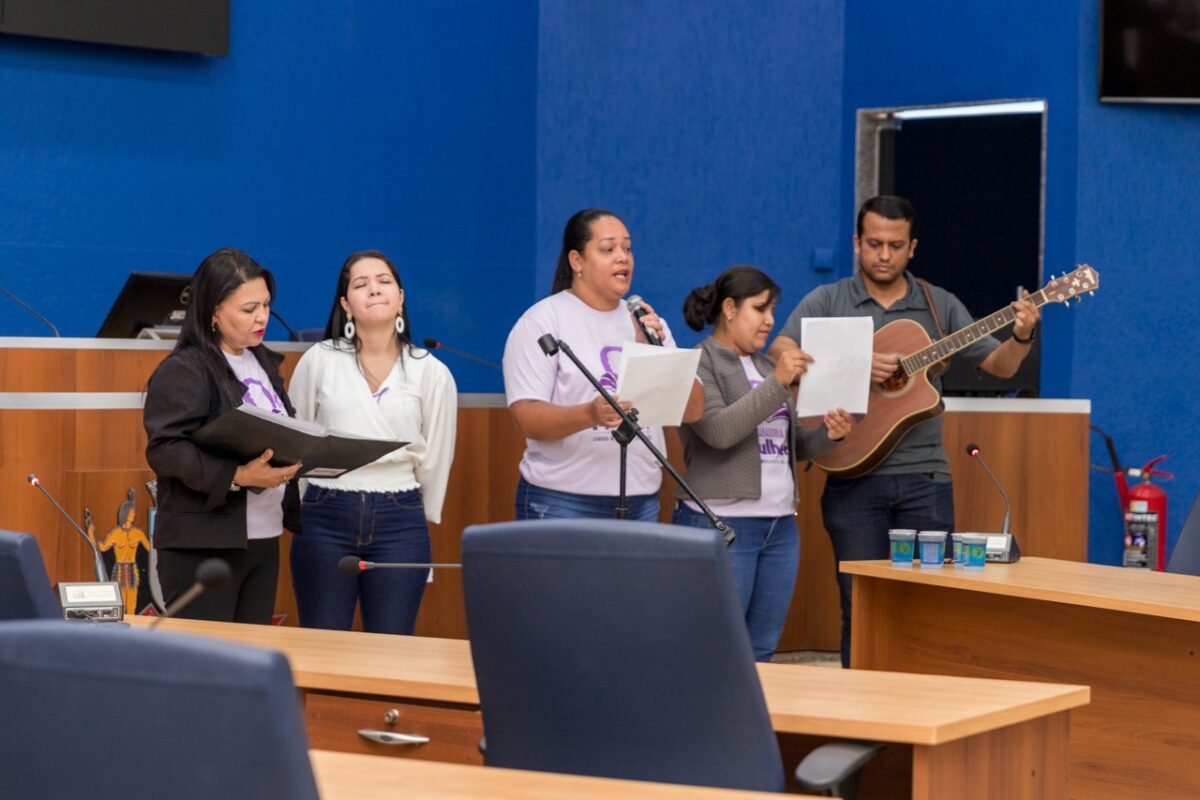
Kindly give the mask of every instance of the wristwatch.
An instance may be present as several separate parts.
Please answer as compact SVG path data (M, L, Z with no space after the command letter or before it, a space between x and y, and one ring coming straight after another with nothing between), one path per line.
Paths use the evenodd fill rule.
M1036 326L1030 330L1028 338L1023 339L1016 335L1015 330L1011 338L1019 344L1024 345L1028 345L1032 344L1036 337Z

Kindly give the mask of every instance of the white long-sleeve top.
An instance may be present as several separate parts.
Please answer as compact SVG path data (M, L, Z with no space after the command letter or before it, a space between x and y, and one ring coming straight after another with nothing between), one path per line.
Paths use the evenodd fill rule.
M374 395L359 367L354 350L336 347L330 340L313 345L302 356L294 372L288 390L298 417L334 430L370 438L406 441L410 444L337 479L309 479L312 484L328 488L370 492L393 492L420 489L427 520L436 523L440 521L455 445L457 413L457 389L449 369L425 350L407 347Z

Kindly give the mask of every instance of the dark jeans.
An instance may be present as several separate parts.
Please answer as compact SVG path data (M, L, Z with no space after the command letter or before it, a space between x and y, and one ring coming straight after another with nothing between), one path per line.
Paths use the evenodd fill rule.
M922 530L953 531L954 515L952 483L948 480L935 480L931 473L868 475L855 479L828 478L821 502L824 524L830 536L834 552L836 571L842 561L888 559L889 555L888 529L896 528ZM841 608L841 660L844 668L850 665L851 611L851 576L837 571Z
M390 493L347 491L308 486L301 508L303 535L293 538L290 560L301 627L347 630L352 626L355 604L361 601L363 630L377 633L412 634L428 575L428 569L372 569L353 576L338 572L338 562L347 555L368 561L400 563L427 563L431 561L431 541L421 498L417 490Z
M280 541L278 537L265 539L249 539L247 549L210 549L158 548L157 571L164 601L168 607L196 581L196 569L204 560L218 557L228 562L231 572L230 581L202 593L175 615L181 618L260 624L270 624L274 613L280 554Z
M770 661L777 647L789 611L799 565L800 545L795 514L775 518L753 517L727 517L723 520L734 529L737 538L727 552L756 661ZM672 517L675 524L711 530L709 518L679 502Z
M577 494L548 489L530 484L522 477L518 484L515 502L516 520L557 518L561 519L580 518L613 518L618 500L617 496L598 496ZM645 495L626 495L626 505L628 512L627 519L653 522L657 520L659 509L657 494Z

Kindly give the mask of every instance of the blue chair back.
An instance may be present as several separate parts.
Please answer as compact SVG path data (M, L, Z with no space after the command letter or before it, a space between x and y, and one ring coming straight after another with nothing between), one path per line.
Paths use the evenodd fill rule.
M0 773L5 797L85 797L94 800L127 800L132 797L210 800L217 798L318 798L308 757L306 736L290 669L282 654L218 641L115 626L30 620L0 625L0 708L7 733L0 744Z
M1179 573L1200 576L1200 493L1197 493L1171 553L1166 568L1166 572Z
M37 541L30 535L0 529L0 621L22 619L62 619L62 612L49 580Z
M462 545L467 621L484 722L488 765L666 782L773 791L784 789L784 772L723 542L715 532L676 526L613 520L541 520L468 527Z

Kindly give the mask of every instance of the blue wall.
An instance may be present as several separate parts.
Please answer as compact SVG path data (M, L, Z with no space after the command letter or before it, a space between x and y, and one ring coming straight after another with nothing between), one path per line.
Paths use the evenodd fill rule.
M756 2L745 4L697 3L692 0L653 0L615 4L606 0L543 0L540 11L538 100L536 294L547 295L566 219L580 207L607 207L626 219L636 251L634 289L664 315L682 344L700 339L682 324L683 296L734 263L752 263L771 273L785 290L781 307L789 308L809 289L828 278L811 270L813 249L838 247L839 137L842 60L842 3L836 0Z
M1101 268L1103 287L1096 295L1097 307L1079 314L1072 385L1077 396L1093 398L1093 422L1111 434L1123 459L1135 467L1162 453L1170 455L1163 467L1176 473L1176 479L1163 485L1169 493L1169 530L1176 535L1200 485L1200 437L1191 430L1200 408L1191 372L1197 362L1194 340L1196 304L1200 291L1200 269L1188 259L1200 209L1196 201L1200 172L1200 107L1111 105L1098 103L1098 3L1081 0L1080 102L1078 115L1077 258ZM1091 559L1115 563L1120 559L1121 526L1111 479L1098 475L1091 481ZM1102 461L1101 441L1093 438L1093 461Z
M294 328L324 326L340 261L352 250L376 246L394 257L405 281L415 333L499 358L495 334L533 299L524 276L533 260L537 2L313 3L299 7L277 0L231 3L230 56L213 58L5 37L0 55L0 282L51 318L65 335L92 336L130 270L192 272L205 254L225 244L241 247L278 274L280 290L275 307ZM0 335L42 335L46 330L6 299L0 297ZM500 378L447 355L464 390L500 390Z

